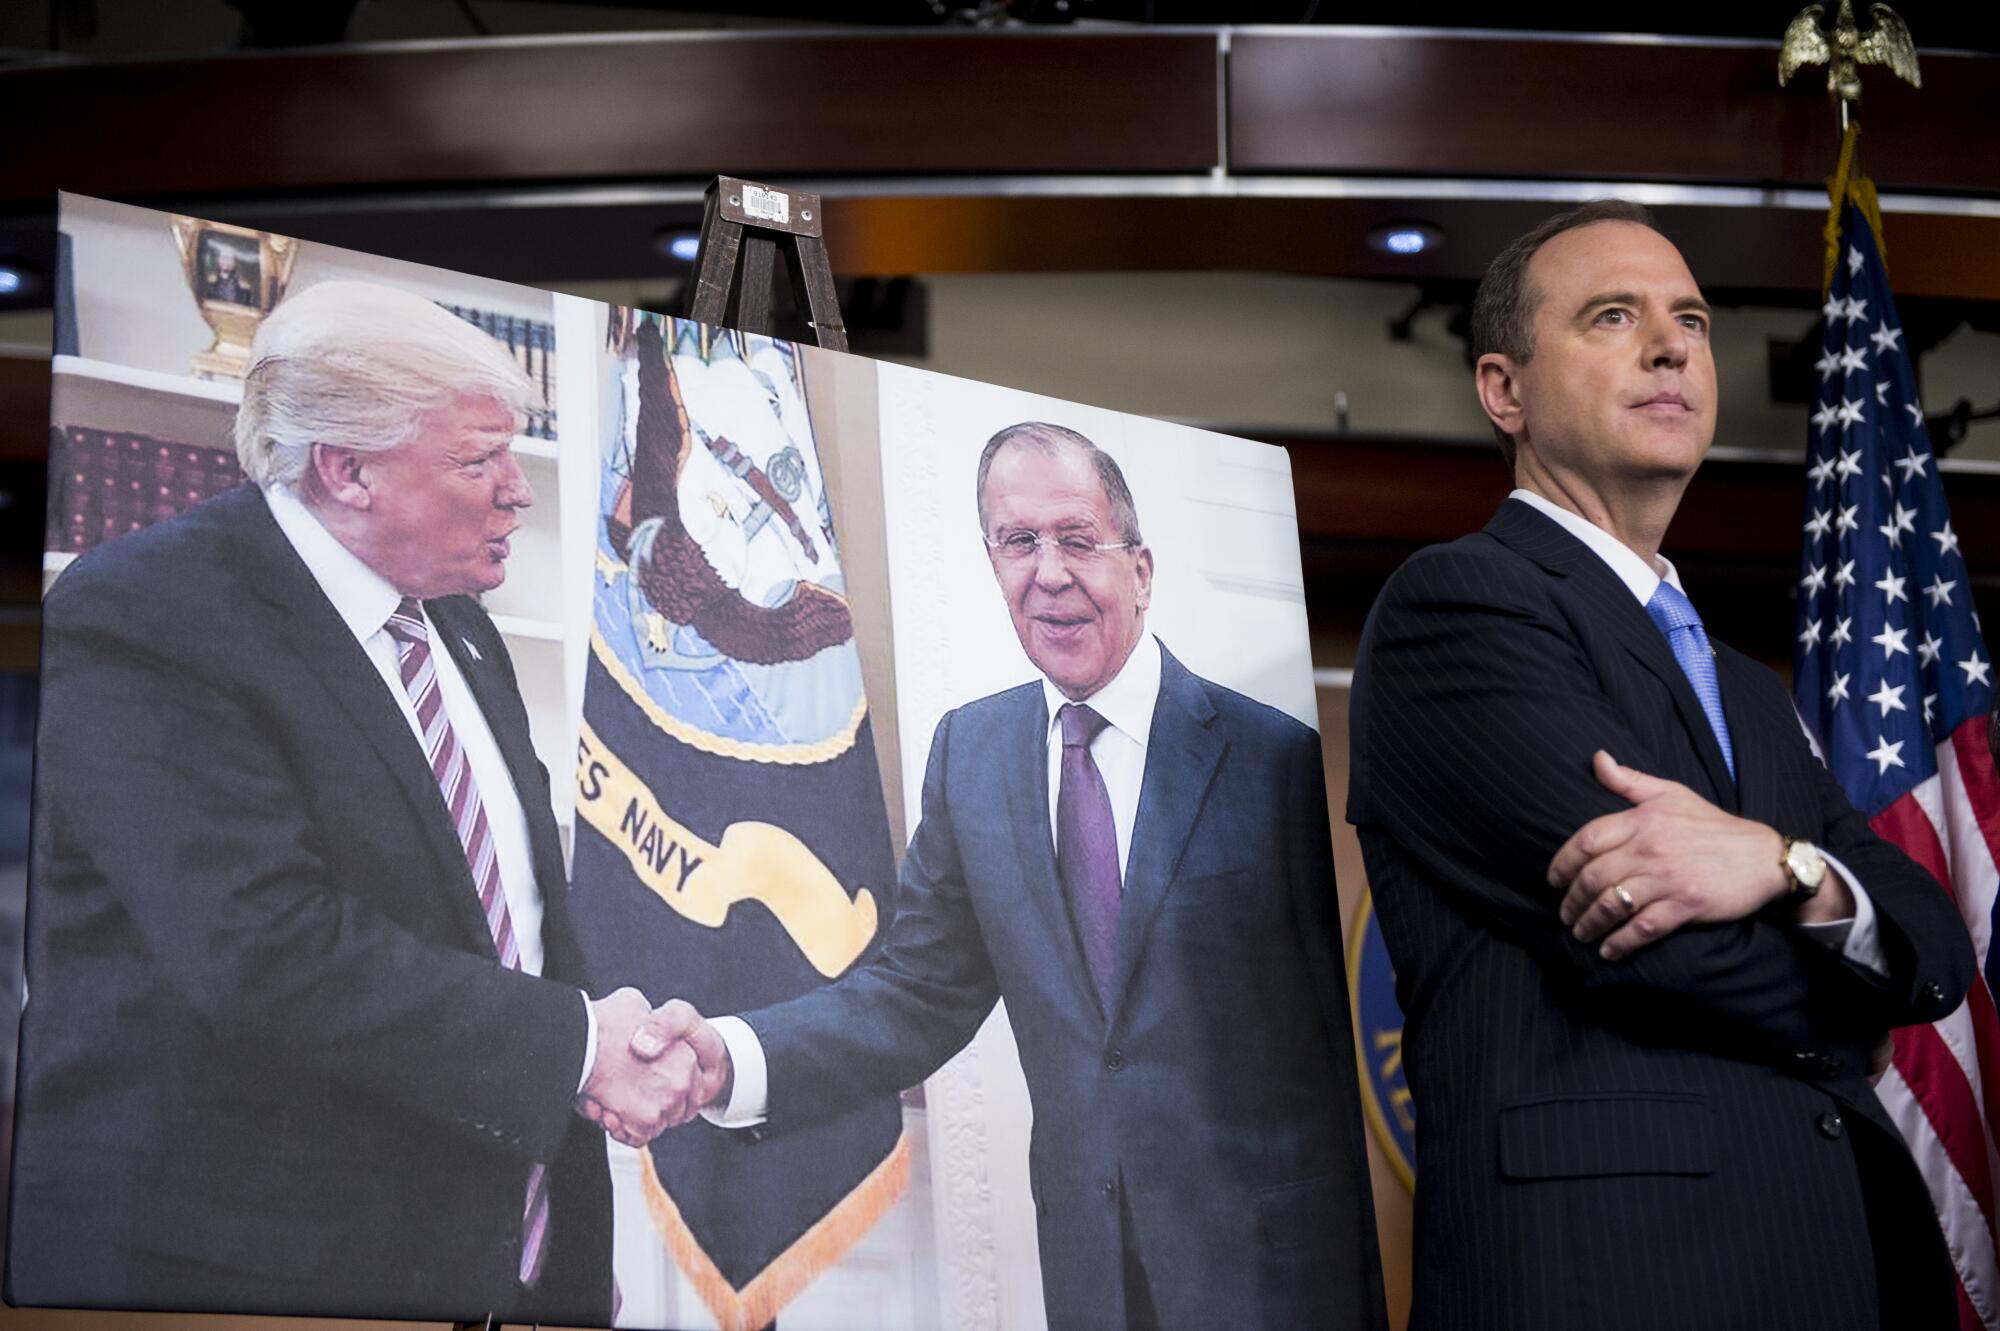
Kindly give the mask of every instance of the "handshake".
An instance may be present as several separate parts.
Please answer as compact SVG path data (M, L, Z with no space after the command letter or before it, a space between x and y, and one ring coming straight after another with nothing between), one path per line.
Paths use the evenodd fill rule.
M725 1044L711 1025L687 1002L673 999L655 1010L641 992L628 986L592 1003L596 1019L596 1056L589 1075L576 1100L577 1110L625 1145L643 1147L665 1130L687 1122L713 1103L726 1103L733 1075Z

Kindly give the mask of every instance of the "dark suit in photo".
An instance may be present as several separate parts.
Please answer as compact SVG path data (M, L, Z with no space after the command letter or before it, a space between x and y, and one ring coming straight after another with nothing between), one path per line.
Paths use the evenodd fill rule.
M1867 1079L1870 1046L1886 1028L1938 1019L1962 999L1973 965L1969 940L1940 884L1868 828L1812 753L1781 680L1724 645L1714 651L1736 777L1663 634L1618 575L1584 543L1529 505L1510 499L1481 533L1418 554L1388 582L1365 629L1354 682L1350 804L1407 1021L1403 1055L1418 1118L1413 1330L1844 1329L1954 1327L1953 1276L1922 1179ZM1627 766L1686 786L1724 810L1815 842L1848 868L1872 900L1886 977L1801 932L1782 901L1733 924L1691 924L1614 962L1574 939L1556 914L1563 894L1546 881L1552 855L1587 821L1630 806L1592 777L1592 753L1601 748Z
M467 596L428 601L428 618L486 717L528 817L547 979L503 969L430 763L384 682L273 519L262 493L247 486L81 558L47 596L22 1065L9 1242L9 1299L19 1303L462 1319L495 1315L601 1322L610 1312L610 1201L603 1132L573 1112L588 1023L555 823L507 651L488 616ZM525 1178L536 1161L550 1165L550 1247L532 1292L518 1285Z
M1109 1012L1103 1010L1067 911L1050 833L1047 706L1041 681L962 705L937 726L894 919L878 957L829 988L746 1016L768 1057L769 1131L882 1090L917 1085L969 1041L999 999L1005 999L1035 1114L1029 1164L1049 1325L1061 1331L1153 1324L1167 1328L1378 1328L1383 1300L1363 1147L1318 736L1289 716L1193 675L1165 650L1126 873Z

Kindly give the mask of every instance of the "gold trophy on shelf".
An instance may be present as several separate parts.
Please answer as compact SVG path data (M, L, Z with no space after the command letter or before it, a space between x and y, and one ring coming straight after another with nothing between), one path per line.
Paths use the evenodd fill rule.
M192 358L192 372L203 379L241 378L248 372L251 341L262 318L275 306L288 284L297 250L296 240L251 229L176 215L170 221L181 255L184 274L202 316L216 334L212 346Z

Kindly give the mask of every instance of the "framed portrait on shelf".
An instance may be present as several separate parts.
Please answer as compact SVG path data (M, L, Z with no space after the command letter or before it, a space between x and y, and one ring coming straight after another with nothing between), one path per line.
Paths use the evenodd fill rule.
M204 319L215 332L213 344L195 355L190 365L197 376L241 378L248 368L249 344L259 322L285 292L298 245L293 239L243 227L175 215L169 222L180 250L185 278Z

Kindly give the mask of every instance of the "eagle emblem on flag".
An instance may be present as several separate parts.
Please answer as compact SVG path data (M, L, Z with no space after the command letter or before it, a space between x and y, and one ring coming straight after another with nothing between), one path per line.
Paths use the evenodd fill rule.
M614 430L600 462L591 626L578 754L572 911L599 989L636 985L655 1003L679 997L714 1016L794 998L845 973L876 944L893 902L895 863L826 487L805 405L799 356L788 344L643 314L612 343ZM900 1195L909 1171L899 1099L889 1096L785 1133L723 1129L703 1119L664 1134L641 1153L641 1191L659 1239L724 1329L759 1328L865 1233Z

